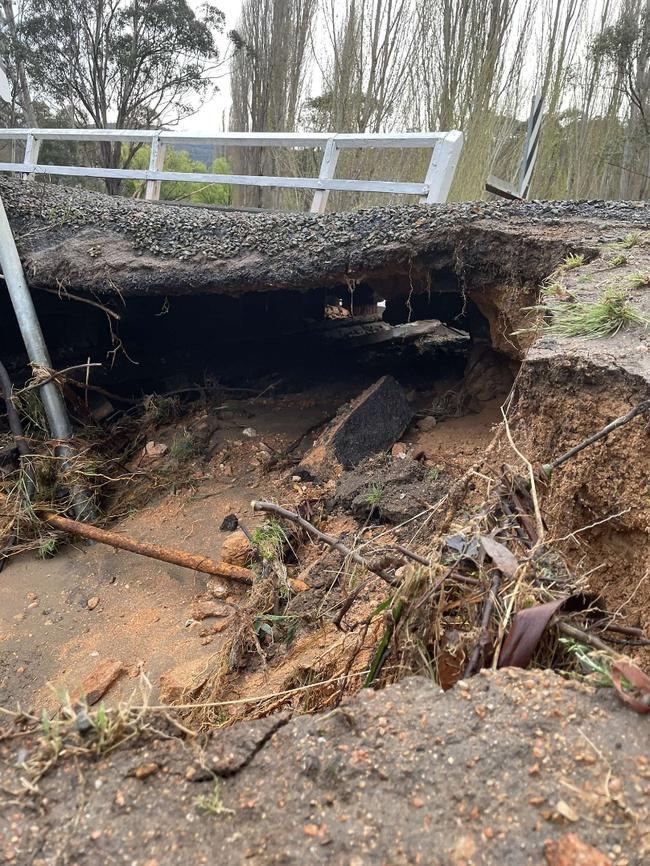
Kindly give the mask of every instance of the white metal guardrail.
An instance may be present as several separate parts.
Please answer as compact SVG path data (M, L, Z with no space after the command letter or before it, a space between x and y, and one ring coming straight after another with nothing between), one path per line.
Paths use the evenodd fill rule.
M116 178L146 181L146 200L159 199L161 181L175 181L308 189L315 191L310 211L317 213L325 212L329 192L333 190L394 194L398 193L418 196L421 203L446 202L463 144L463 135L460 131L392 134L274 133L184 133L172 131L140 130L26 128L22 129L0 129L0 140L25 140L25 151L22 163L0 162L0 171L20 173L25 180L39 174L78 177ZM166 147L194 142L209 143L241 147L323 148L323 155L318 178L177 172L163 170ZM398 149L405 148L425 148L433 151L423 183L335 178L337 161L341 150L358 148ZM38 164L40 144L44 141L97 142L141 142L152 146L148 170L96 168L82 166Z

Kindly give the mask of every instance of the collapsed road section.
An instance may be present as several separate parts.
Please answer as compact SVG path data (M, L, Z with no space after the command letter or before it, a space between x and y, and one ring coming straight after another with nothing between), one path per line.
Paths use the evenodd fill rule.
M390 208L324 215L240 213L120 200L79 190L1 180L0 187L49 347L54 369L29 369L7 300L0 321L5 365L14 386L5 394L23 426L20 436L6 428L0 452L3 550L0 688L9 791L18 804L8 815L9 855L37 856L24 830L24 809L50 803L48 831L59 851L71 845L81 861L91 838L101 856L129 852L137 828L150 861L179 862L169 839L148 823L154 801L170 812L168 824L197 857L218 838L225 857L271 862L265 820L277 810L292 829L291 856L304 862L385 862L369 841L389 811L403 822L395 862L420 862L437 821L441 823L439 863L546 863L640 864L648 852L642 717L650 708L650 489L650 206L627 203L481 203L422 208ZM42 381L57 382L74 419L76 459L62 471L37 398ZM70 780L70 755L93 791L80 820L70 818L62 779ZM69 490L82 483L94 491L101 528L71 521ZM440 785L456 763L458 797L435 807L423 774ZM100 793L105 784L126 836L108 832ZM183 821L193 828L187 839L177 824L170 780L182 778ZM276 761L282 776L264 802L258 794ZM507 729L506 760L493 743ZM493 806L508 797L512 822ZM436 684L400 681L415 673ZM483 786L497 797L473 796Z

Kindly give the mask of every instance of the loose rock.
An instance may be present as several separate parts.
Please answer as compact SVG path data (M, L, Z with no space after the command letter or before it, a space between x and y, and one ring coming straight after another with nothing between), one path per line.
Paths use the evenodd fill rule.
M109 689L125 671L125 667L121 661L113 659L106 659L94 668L83 682L81 689L81 695L85 696L86 701L90 705L97 703Z

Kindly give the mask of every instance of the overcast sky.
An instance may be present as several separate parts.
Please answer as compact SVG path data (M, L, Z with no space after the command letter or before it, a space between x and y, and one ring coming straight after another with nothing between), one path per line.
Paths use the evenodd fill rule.
M196 114L186 119L182 124L180 128L187 131L220 132L227 128L228 115L230 104L230 84L228 76L224 76L218 80L219 91L214 97L203 104ZM241 10L242 0L210 0L226 15L225 32L227 32L235 27ZM228 42L224 34L220 41L222 57L228 48ZM198 9L205 0L187 0L192 8Z

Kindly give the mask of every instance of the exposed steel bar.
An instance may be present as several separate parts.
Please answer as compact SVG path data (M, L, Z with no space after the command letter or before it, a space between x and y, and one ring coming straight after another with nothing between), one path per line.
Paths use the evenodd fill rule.
M223 562L216 562L207 557L165 547L151 543L137 541L114 532L101 529L91 524L83 523L49 512L41 514L43 520L51 526L77 536L142 555L154 559L178 565L193 570L217 576L248 585L252 585L255 575L248 569Z

